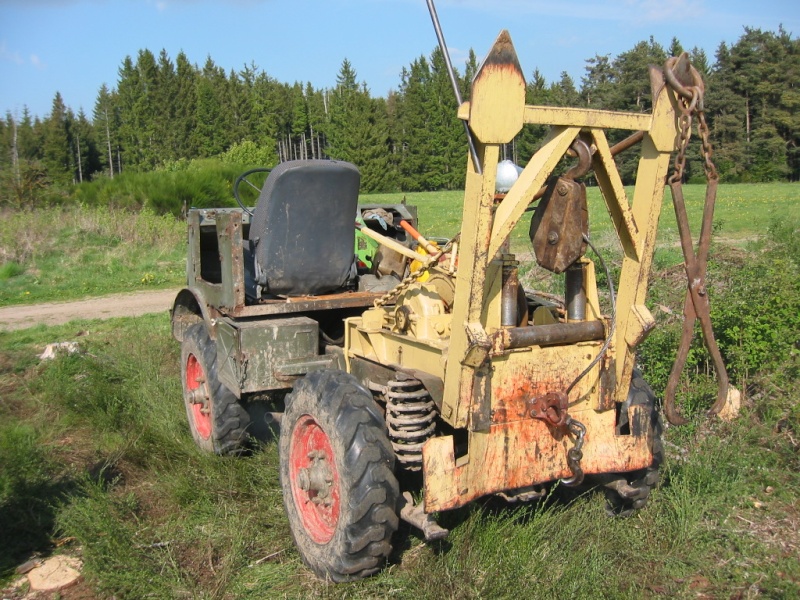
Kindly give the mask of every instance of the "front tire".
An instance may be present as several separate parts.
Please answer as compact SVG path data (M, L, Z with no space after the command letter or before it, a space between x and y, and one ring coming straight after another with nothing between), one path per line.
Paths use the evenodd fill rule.
M236 454L242 450L247 440L247 428L250 422L249 416L236 397L218 378L216 344L210 338L204 323L196 323L187 329L182 342L181 352L184 401L191 433L196 443L202 450L222 455Z
M312 372L296 383L293 391L287 398L287 407L282 419L279 447L280 455L280 475L286 512L293 538L304 562L318 577L336 582L351 581L376 573L382 566L391 551L391 537L398 527L397 504L400 488L393 472L395 459L381 414L370 393L352 376L340 371L327 370Z

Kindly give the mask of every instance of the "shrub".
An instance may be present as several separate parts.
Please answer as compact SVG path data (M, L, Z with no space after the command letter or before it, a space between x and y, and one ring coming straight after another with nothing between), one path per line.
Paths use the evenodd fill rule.
M227 151L220 156L223 163L244 167L270 167L278 163L278 157L274 149L274 143L264 146L260 146L250 140L246 140L240 143L235 144Z
M746 253L729 247L714 247L709 262L708 283L715 336L733 384L752 395L758 393L761 381L768 379L779 386L792 387L800 374L800 244L795 223L785 222L771 225L768 236ZM657 393L663 393L680 338L681 320L657 314L661 323L640 349L638 359ZM684 384L679 392L685 407L709 406L708 397L715 394L712 361L702 341L699 326L686 362ZM669 278L654 278L654 296L670 294L659 287L671 285ZM680 314L681 307L673 306L675 313Z
M15 262L8 262L0 266L0 281L12 278L22 274L26 270L22 266Z
M190 207L234 206L231 188L233 181L243 168L216 160L172 162L163 169L146 173L124 172L114 178L100 177L77 186L71 200L91 206L105 205L114 208L122 208L133 210L148 208L159 214L171 214L179 217Z

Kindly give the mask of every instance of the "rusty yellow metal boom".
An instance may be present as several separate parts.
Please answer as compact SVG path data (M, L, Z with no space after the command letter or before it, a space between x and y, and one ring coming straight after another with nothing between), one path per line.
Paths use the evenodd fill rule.
M670 155L677 144L676 100L658 68L651 71L654 103L652 115L525 105L525 80L508 33L502 31L473 82L471 100L460 105L458 113L473 134L480 170L469 160L452 309L449 313L435 302L436 290L431 286L408 289L396 304L405 307L414 295L421 314L411 309L411 325L398 328L397 307L379 307L347 322L347 360L359 358L441 378L443 386L438 408L442 419L454 428L468 430L467 452L457 453L453 436L431 437L423 447L426 513L456 507L485 494L526 488L543 482L570 477L568 432L531 415L531 400L566 390L602 349L604 337L612 337L602 357L568 393L568 414L587 428L581 466L584 474L638 470L653 461L647 427L633 428L631 435L616 435L614 407L625 400L630 385L635 349L655 324L644 302ZM515 260L506 247L509 235L577 138L592 146L591 165L624 253L613 333L611 319L601 313L592 260L580 258L587 309L584 319L562 323L540 323L511 327L501 324L503 266ZM497 201L495 175L502 145L511 142L525 124L549 125L549 134L506 195ZM629 199L613 159L606 132L611 129L644 132L633 199ZM650 417L632 414L632 424Z

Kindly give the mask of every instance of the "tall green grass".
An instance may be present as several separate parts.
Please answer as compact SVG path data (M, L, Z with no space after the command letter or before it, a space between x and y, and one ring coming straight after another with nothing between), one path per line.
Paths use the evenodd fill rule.
M104 207L64 206L30 211L5 212L0 220L0 305L75 299L86 296L170 286L177 287L185 280L185 224L168 215L160 216L148 209L133 211Z

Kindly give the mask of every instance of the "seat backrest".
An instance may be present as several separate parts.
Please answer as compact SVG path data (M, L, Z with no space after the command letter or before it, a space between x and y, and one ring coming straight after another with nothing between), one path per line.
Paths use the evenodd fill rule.
M354 261L355 219L361 175L355 166L347 162L327 160L298 160L283 162L271 171L263 187L251 221L249 239L254 254L256 282L266 294L295 296L324 294L340 289L349 281Z

